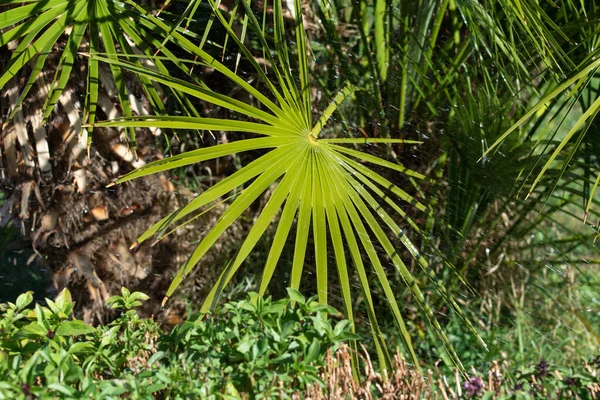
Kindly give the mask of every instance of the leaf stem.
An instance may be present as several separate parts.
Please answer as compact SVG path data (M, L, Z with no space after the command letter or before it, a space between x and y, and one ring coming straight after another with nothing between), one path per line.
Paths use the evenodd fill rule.
M351 95L356 91L361 89L349 83L346 87L339 92L325 110L313 128L308 134L309 140L312 136L312 138L317 139L323 127L327 122L333 113L337 108L345 99L347 97Z

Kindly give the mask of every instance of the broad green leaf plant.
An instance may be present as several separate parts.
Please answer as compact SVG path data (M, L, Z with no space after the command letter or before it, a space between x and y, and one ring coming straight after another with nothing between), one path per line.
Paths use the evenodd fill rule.
M332 263L338 275L347 318L353 321L353 294L351 280L357 275L380 359L385 363L389 360L385 341L378 327L375 307L371 294L373 273L383 290L408 352L416 364L417 359L386 264L391 265L410 290L414 299L430 321L456 365L462 365L430 308L421 289L399 254L407 250L438 287L443 296L447 291L436 279L427 262L400 227L397 219L402 219L419 233L419 227L400 206L400 202L408 203L421 212L431 214L429 209L406 191L369 167L381 167L418 179L424 179L423 174L359 150L366 144L419 144L410 140L386 138L327 138L323 130L339 105L348 98L360 95L360 89L349 84L337 94L315 122L309 70L308 48L301 13L295 14L296 72L292 72L292 51L285 36L283 12L279 1L273 5L272 41L246 1L242 1L245 9L244 32L248 29L260 43L269 64L268 75L213 0L209 2L218 21L250 65L266 90L261 91L179 32L146 12L145 17L162 29L171 33L171 39L202 63L212 68L254 98L259 105L249 104L210 89L206 84L176 78L115 56L92 55L93 59L109 63L114 68L122 68L208 103L219 106L245 118L217 118L170 116L141 116L94 124L98 126L208 130L230 132L230 142L198 149L148 164L118 179L118 183L176 168L238 153L261 150L264 154L202 193L188 204L159 221L140 237L134 246L154 237L157 242L174 229L197 217L194 213L217 202L233 200L176 275L166 294L166 301L219 238L258 199L267 193L268 199L235 257L224 270L203 305L203 311L214 305L221 290L232 278L271 225L277 225L263 272L259 291L261 295L266 292L287 242L293 241L294 252L290 287L299 289L308 251L314 254L319 302L328 303L329 285ZM464 316L455 301L446 297L457 313ZM398 238L404 249L397 249L393 238ZM301 1L295 0L295 10L301 10ZM127 1L144 14L144 9Z

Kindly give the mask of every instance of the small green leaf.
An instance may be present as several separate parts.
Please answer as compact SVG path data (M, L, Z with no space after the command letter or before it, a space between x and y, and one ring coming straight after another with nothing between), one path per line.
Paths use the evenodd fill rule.
M0 382L0 389L6 390L10 390L17 391L21 390L19 386L12 384L8 382Z
M18 331L18 335L29 336L33 335L34 336L42 336L42 337L47 335L47 329L41 326L36 322L33 322L29 324L24 326Z
M130 301L134 301L138 300L145 301L149 299L149 296L141 292L134 292L129 296Z
M68 396L73 396L77 391L77 390L71 387L61 383L53 383L48 385L48 389L57 391Z
M334 340L338 342L345 342L355 340L359 340L361 337L359 335L349 331L346 331L334 336Z
M64 312L65 309L72 303L73 303L71 292L66 288L59 293L55 299L55 302L58 307Z
M122 287L121 291L123 298L127 299L130 295L130 291L127 288L123 287Z
M159 351L152 355L148 361L148 365L150 366L161 359L165 356L165 352L163 351Z
M130 301L132 302L128 303L128 307L127 308L129 309L141 306L142 304L142 302L138 301Z
M145 389L147 392L154 393L164 389L168 386L167 385L162 383L156 383L149 386Z
M314 325L314 329L316 330L321 337L326 336L330 336L331 332L331 328L330 326L325 319L320 313L319 315L315 317L311 317L312 320Z
M289 287L291 288L287 288L288 295L293 301L298 303L301 304L305 304L306 300L304 296L296 289Z
M239 344L237 347L237 351L243 354L244 354L248 353L252 346L254 342L250 337L246 335L241 339Z
M19 295L16 301L16 306L19 311L23 309L33 301L33 291L29 291L20 295Z
M261 313L263 315L276 314L280 314L284 312L286 305L284 304L272 304L265 307L264 308Z
M233 384L232 382L228 382L225 387L224 393L222 393L226 396L230 396L237 399L241 397L239 392Z
M121 296L115 295L116 296L111 296L106 302L106 306L107 306L113 309L119 308L123 306L123 299Z
M163 373L161 372L156 372L156 374L155 374L158 379L167 384L168 384L172 383L172 379Z
M273 360L274 363L288 364L293 362L293 358L291 354L287 352L283 354L282 354L274 359Z
M47 320L47 315L45 314L50 314L49 310L42 307L38 304L36 304L35 309L35 318L36 318L39 325L48 328L46 318Z
M106 381L106 385L101 385L105 388L102 390L101 397L108 396L118 396L128 392L128 391L125 387L112 386L114 382Z
M93 344L88 342L77 342L72 345L69 349L69 353L74 354L80 354L92 352L96 349L95 348Z
M90 326L79 320L68 321L63 323L58 327L56 331L56 335L61 336L69 336L82 335L92 333L96 331L95 327Z
M310 346L309 347L305 360L308 363L312 362L316 359L320 352L321 348L321 346L317 338L314 338Z
M338 312L334 307L324 304L319 303L315 301L311 302L310 302L309 306L310 312L315 313L319 312L334 315L338 314Z
M489 400L494 398L496 394L494 391L486 391L482 397L482 400Z
M333 334L336 337L340 335L345 330L349 328L350 322L349 320L342 320L337 323L334 329Z
M238 304L240 309L251 312L256 312L255 307L252 303L244 301Z
M107 332L102 335L102 340L100 345L101 347L106 346L113 342L119 330L119 326L112 326Z
M49 308L52 312L53 313L57 315L61 314L61 311L57 304L53 301L47 298L46 297L46 302Z

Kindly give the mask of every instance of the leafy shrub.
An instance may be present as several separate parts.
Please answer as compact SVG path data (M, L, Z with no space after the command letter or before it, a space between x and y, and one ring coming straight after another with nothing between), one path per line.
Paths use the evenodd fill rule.
M106 306L122 311L121 315L108 325L95 328L70 317L74 304L68 290L63 290L54 301L46 299L47 307L36 304L32 307L32 292L21 294L15 302L2 305L3 314L0 320L0 399L59 398L128 398L137 399L198 397L205 398L238 398L242 396L254 398L289 398L294 392L314 384L323 385L318 373L324 363L327 350L336 348L339 343L355 338L349 321L342 320L333 325L326 316L337 313L333 308L317 303L313 298L306 300L299 292L289 289L290 299L272 301L251 293L246 300L227 304L210 314L197 313L168 333L163 333L154 320L140 318L134 308L148 298L145 294L123 288L120 296L112 296Z

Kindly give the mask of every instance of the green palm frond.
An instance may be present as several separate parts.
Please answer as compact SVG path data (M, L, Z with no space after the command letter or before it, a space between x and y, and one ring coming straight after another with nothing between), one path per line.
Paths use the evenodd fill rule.
M170 116L141 116L100 123L94 126L116 126L133 128L152 127L175 129L209 129L231 132L229 143L199 149L151 163L118 179L118 183L183 166L242 152L261 150L263 154L154 225L138 239L138 244L154 237L159 241L172 228L192 218L195 212L235 192L235 197L178 272L166 294L166 301L219 238L233 225L256 200L268 193L268 199L235 257L227 267L205 301L203 309L208 309L217 301L220 291L232 278L271 225L276 227L260 284L260 292L265 293L279 264L285 244L293 240L294 254L291 269L291 287L299 288L308 251L314 254L319 302L328 303L331 258L339 279L347 317L353 319L352 300L356 294L352 292L351 277L357 275L381 362L387 363L386 343L379 330L368 275L373 274L383 289L407 350L416 364L417 360L402 314L387 265L392 265L395 273L401 278L441 339L456 365L463 367L430 308L418 283L400 256L407 250L476 335L475 331L456 303L448 296L442 283L399 225L401 219L419 233L418 227L399 204L409 204L419 212L432 214L428 208L409 193L369 167L374 165L421 180L424 176L403 166L363 152L355 148L361 144L384 143L389 145L419 143L411 140L380 138L329 138L323 136L323 128L342 102L356 95L357 88L349 85L339 92L313 126L311 92L309 86L309 62L300 11L296 16L296 40L302 43L298 45L298 82L292 76L290 51L284 35L282 9L275 2L273 30L276 51L271 51L264 30L247 3L243 0L250 30L261 43L271 63L269 77L255 61L250 51L233 31L228 20L211 0L215 15L270 93L264 94L205 51L194 45L177 31L170 32L190 53L250 94L260 105L251 105L214 91L203 84L181 80L117 57L91 56L95 60L109 63L114 68L126 69L142 77L244 116L256 122L228 119ZM235 139L235 135L252 133L259 137ZM149 19L164 30L169 28L148 14ZM399 250L394 243L397 239L404 248ZM301 3L296 0L296 10L301 10Z
M105 0L31 0L27 1L3 0L0 5L9 8L0 14L0 47L16 39L19 43L5 69L0 75L0 89L31 64L31 72L16 104L12 105L9 122L21 106L40 73L47 68L48 58L59 46L58 63L44 107L44 120L49 117L71 78L78 52L105 53L114 60L118 49L121 53L129 54L132 62L141 65L139 55L146 57L153 55L153 49L158 47L165 35L156 36L156 32L161 32L154 23L129 4ZM98 92L103 80L98 59L88 58L87 69L86 121L90 124L95 123L98 104ZM122 69L110 64L108 79L112 79L123 116L133 116L131 100L134 95L131 85L127 84ZM141 89L153 108L150 112L166 113L162 94L146 77L140 77ZM161 58L153 59L153 68L168 75L167 69ZM185 69L168 50L162 49L166 59L174 62ZM130 139L135 150L135 131L129 129ZM177 92L173 94L184 103Z
M588 133L600 110L600 100L597 86L598 62L597 31L600 18L594 5L583 2L565 1L560 9L553 8L547 9L535 3L526 3L510 0L503 0L506 12L511 16L511 29L516 26L510 37L526 37L534 48L532 60L541 60L544 69L538 86L530 85L540 92L539 100L502 135L484 150L483 157L487 157L498 150L510 135L520 134L534 139L535 147L532 151L539 156L538 162L533 169L523 171L524 176L531 179L527 195L531 195L542 183L546 174L552 169L563 171L557 175L553 175L555 188L574 160L586 158L588 164L585 169L586 176L592 174L595 178L591 186L583 174L578 177L592 187L582 192L585 203L583 220L586 221L594 202L600 177L597 157L583 154L582 148L590 148L595 140ZM512 35L520 29L523 35ZM526 49L528 44L524 43L520 47ZM560 21L561 29L554 21ZM562 51L565 45L569 52ZM559 20L568 19L567 23Z
M508 129L484 151L483 157L487 157L499 148L509 136L524 127L529 136L536 138L534 150L540 151L542 155L548 153L550 157L545 157L528 189L527 196L531 195L550 169L562 168L564 173L575 156L581 156L580 148L600 109L600 100L591 84L592 80L600 67L598 60L593 60L577 70L572 76L555 86L549 86L546 94L521 118ZM600 171L595 171L597 178L591 190L586 193L585 220L591 209L600 177ZM546 123L538 124L527 127L526 123L536 114L545 114L549 116ZM559 142L552 146L548 145L556 135L558 130L567 127ZM573 120L569 128L564 124L565 118L563 109L567 110ZM576 104L581 106L582 111L579 116L571 110ZM550 123L562 120L555 129L550 129ZM596 161L595 157L594 165L590 162L587 167L588 172L592 170ZM586 93L591 100L586 103L583 98ZM528 177L533 171L523 171ZM558 157L562 154L567 154L567 157ZM561 179L562 173L556 178Z

